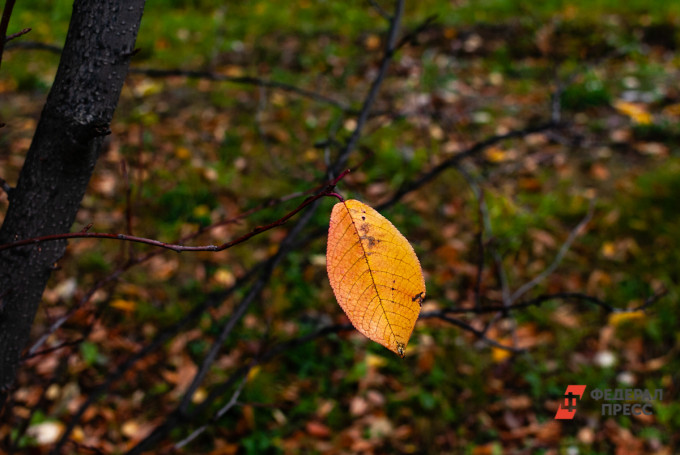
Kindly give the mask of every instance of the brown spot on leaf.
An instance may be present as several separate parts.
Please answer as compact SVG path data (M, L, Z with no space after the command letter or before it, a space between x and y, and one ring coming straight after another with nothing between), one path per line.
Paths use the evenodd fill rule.
M380 244L380 240L376 239L372 236L361 236L360 239L369 241L368 242L368 248L371 249L377 245L379 242Z
M412 301L416 302L417 301L419 305L423 306L422 305L423 299L424 301L425 294L426 293L422 292L413 297L412 300Z

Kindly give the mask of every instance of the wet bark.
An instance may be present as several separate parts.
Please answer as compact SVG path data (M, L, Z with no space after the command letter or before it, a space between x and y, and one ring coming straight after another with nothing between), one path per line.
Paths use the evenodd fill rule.
M145 0L76 0L58 70L44 107L16 186L9 194L10 204L0 231L0 244L39 236L69 232L102 148L127 73L143 11ZM64 253L66 241L56 241L0 251L0 409L4 404L20 363L20 356L28 341L32 324L51 270Z

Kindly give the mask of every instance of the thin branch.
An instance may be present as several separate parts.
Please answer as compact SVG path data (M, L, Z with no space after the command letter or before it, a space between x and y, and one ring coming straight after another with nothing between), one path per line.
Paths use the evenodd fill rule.
M188 436L175 445L175 449L181 449L192 441L206 430L210 424L217 422L221 418L233 407L237 404L238 400L247 380L247 373L245 373L240 383L236 390L235 390L227 404L220 408L210 420L210 421L195 430Z
M9 35L5 37L5 43L15 39L28 33L33 29L29 28L24 28L24 29L16 33Z
M476 308L481 308L481 286L483 274L483 270L485 261L484 234L484 218L483 207L485 203L484 194L482 191L477 199L478 232L476 233L477 253L478 256L477 261L477 275L475 280L474 295Z
M377 13L385 19L385 20L390 21L391 18L389 14L386 10L382 8L378 2L374 0L368 0L369 4L375 9Z
M524 309L531 307L537 307L546 302L556 300L563 300L577 302L591 303L603 309L608 313L633 313L645 310L666 295L669 291L665 288L662 289L649 296L643 304L637 307L630 309L624 309L616 308L596 297L581 293L558 293L541 295L533 299L507 306L503 305L463 308L451 308L422 313L420 314L419 319L430 319L434 318L446 321L472 333L482 340L496 347L517 353L522 352L526 352L526 350L507 346L499 343L487 337L485 331L478 330L464 322L448 315L456 313L462 314L467 313L479 314L492 313L504 313Z
M474 177L461 166L456 167L466 180L472 191L478 201L478 210L481 215L483 228L489 238L493 238L493 228L489 212L485 200L483 191ZM511 303L510 294L510 290L507 277L501 255L492 243L490 246L491 254L495 264L499 283L501 288L503 304L507 306Z
M575 228L571 232L566 240L561 247L552 263L542 272L516 290L510 297L511 302L515 301L537 285L554 272L560 264L573 243L578 236L592 218L594 211L594 200L591 200L587 214Z
M50 336L72 317L74 313L84 306L92 297L97 291L107 284L117 280L124 272L137 265L145 262L154 257L162 252L162 249L150 252L143 256L135 258L131 258L124 264L111 274L99 281L65 314L52 323L51 325L30 348L28 352L29 356L37 355L36 352L47 340ZM295 193L279 198L270 200L265 203L251 209L231 218L217 222L210 226L202 228L195 232L180 238L178 243L182 243L194 238L213 228L224 225L234 223L256 212L273 206L279 202L284 202L308 193L313 193L318 191L325 186L329 196L335 197L342 201L342 196L337 193L331 191L331 186L338 182L340 177L333 182L320 185L315 188L302 192ZM248 280L253 274L259 270L263 263L260 263L253 268L245 275L243 280L238 280L236 286ZM93 225L89 224L79 232L87 232Z
M2 17L0 20L0 64L1 66L5 43L8 41L7 36L7 31L10 19L13 9L16 0L6 0L3 10Z
M351 113L353 112L350 106L325 95L301 88L290 84L266 79L249 76L229 76L208 71L186 70L181 68L163 69L143 68L131 67L128 73L135 74L140 74L156 78L161 78L175 76L179 76L194 79L201 79L220 82L228 82L237 84L248 85L278 89L287 92L296 94L306 98L338 108L345 112Z
M25 361L32 358L48 354L55 351L62 349L66 347L71 347L79 345L87 338L82 337L75 340L67 342L61 344L53 347L47 348L41 351L35 352L29 352L20 360Z
M141 352L130 359L118 369L116 374L98 388L97 393L93 393L85 404L79 409L78 414L74 417L69 426L62 436L61 443L57 446L61 447L68 437L82 414L93 401L94 397L99 395L108 389L115 379L113 378L118 378L140 358L152 351L163 340L169 339L172 335L164 331L157 340ZM163 434L178 423L177 421L179 414L175 412L173 415L169 416L165 423L159 426L147 440L147 442L155 438L154 435ZM273 262L273 261L277 259L276 257L272 257L262 266L267 270ZM321 336L327 331L325 329L316 335L312 335L312 337ZM200 315L205 308L197 308L196 313ZM277 349L273 349L270 354L275 355L279 353ZM366 102L364 108L368 111L370 107ZM329 195L340 196L335 193L328 191ZM306 242L298 243L293 247L298 247ZM181 329L175 328L172 332L176 333ZM264 281L266 281L267 275L260 278ZM346 329L350 329L352 326L342 326ZM299 224L302 225L304 220L300 220ZM221 389L214 392L222 393ZM285 251L280 251L282 255L285 254ZM136 448L140 450L142 444ZM314 208L307 213L313 212ZM181 323L182 326L186 321L186 320ZM304 342L305 339L297 341ZM196 319L190 317L186 319ZM295 237L289 237L291 240ZM133 454L135 451L133 448Z
M91 299L95 292L107 284L115 281L125 272L133 267L149 260L162 252L162 250L156 250L150 252L143 256L134 258L131 255L128 261L112 273L96 283L68 312L56 320L51 325L29 349L28 355L37 355L36 351L45 343L50 336L72 317L74 313L85 305ZM201 228L193 233L180 238L177 243L182 243L197 237L202 234L216 227L237 222L238 220L242 219L255 212L271 207L280 202L284 202L308 193L314 193L324 186L323 184L308 191L295 193L279 198L270 200L265 203L239 214L234 217L220 221L209 226ZM236 286L249 280L252 275L264 264L262 262L254 267L245 275L243 280L238 280ZM329 196L333 196L343 201L342 196L336 193L329 192ZM80 232L87 232L93 225L89 224ZM0 294L0 304L2 296Z
M17 42L15 41L5 47L6 50L43 50L55 54L59 55L63 52L63 48L57 45L45 43L34 41L21 41Z
M8 195L8 199L9 198L13 189L1 176L0 179L0 188Z
M615 307L597 297L582 293L565 292L540 295L534 298L513 304L509 306L497 305L487 305L480 308L470 307L452 307L441 310L448 314L482 314L499 312L504 313L511 311L522 310L531 307L538 307L546 302L556 300L562 300L571 301L577 303L589 303L599 307L608 313L631 313L645 310L669 293L666 287L649 296L642 305L629 309L624 309Z
M562 105L562 96L565 89L565 85L562 81L559 76L559 66L556 65L554 69L554 73L555 89L551 96L551 121L558 123L561 121Z
M336 160L336 164L331 171L331 176L339 173L341 169L345 168L350 154L354 149L358 143L363 128L368 120L370 112L385 77L390 64L396 50L397 41L397 37L404 10L404 0L397 0L394 13L390 20L390 25L387 36L384 53L377 75L373 81L360 111L355 128L344 148L339 154Z
M182 414L186 412L191 402L196 391L202 382L210 367L211 367L231 332L244 314L250 305L263 289L270 275L282 257L281 250L275 257L262 272L260 277L257 281L250 289L246 297L241 300L228 319L206 355L184 394L182 399L178 407L178 411Z
M451 157L440 163L410 182L405 183L394 193L392 197L377 207L379 211L390 207L400 200L404 196L409 193L418 189L433 180L446 170L455 167L463 160L478 155L489 147L505 140L513 138L521 138L531 134L548 130L558 126L553 122L548 122L518 130L514 130L505 134L493 136L486 139L475 144L466 150Z
M206 251L219 252L244 242L261 233L282 225L303 209L317 200L323 197L335 197L342 200L341 196L333 191L335 185L350 171L347 170L342 173L322 192L316 195L306 198L298 207L281 218L265 226L259 226L248 233L234 240L218 245L187 246L183 245L162 242L158 240L122 234L106 233L97 233L81 232L49 235L27 239L2 245L0 245L0 251L7 249L36 244L48 241L82 238L94 238L109 239L127 241L140 243L167 249L177 252L192 251Z
M407 44L417 44L416 40L419 35L424 31L433 25L436 21L438 16L436 14L429 16L420 24L410 32L402 37L396 47L398 49L402 48Z
M527 351L526 349L505 345L497 341L487 337L485 331L481 331L458 319L452 317L447 314L446 310L442 310L440 311L436 311L424 313L420 315L419 319L429 319L436 318L448 322L474 334L477 338L489 344L490 345L500 349L506 350L513 353L523 353Z
M665 286L660 289L647 298L644 303L640 305L629 310L617 310L618 313L625 312L631 312L644 311L659 300L668 294L670 292Z
M127 163L125 159L121 159L120 163L121 165L121 173L123 174L123 178L125 187L125 203L126 225L126 235L133 235L132 222L132 188L129 175Z

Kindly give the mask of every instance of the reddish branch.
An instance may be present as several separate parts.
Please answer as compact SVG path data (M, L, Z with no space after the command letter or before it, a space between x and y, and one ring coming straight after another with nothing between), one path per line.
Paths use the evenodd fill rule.
M158 240L124 234L106 233L91 233L86 231L92 226L87 226L79 232L50 235L32 238L0 245L0 251L50 241L81 238L95 238L120 240L140 243L167 249L177 252L192 251L210 251L217 252L227 249L244 242L261 233L282 225L303 209L315 201L323 197L335 197L342 201L343 197L334 191L336 184L351 171L345 170L327 186L325 190L320 193L305 199L298 207L281 218L265 226L259 226L248 233L234 240L218 245L187 246L163 242Z
M122 264L113 272L93 285L78 302L71 307L68 312L53 322L50 326L31 347L28 351L28 356L34 355L41 346L46 342L50 335L54 333L80 309L89 302L95 292L107 285L116 281L126 272L134 266L141 264L162 253L163 249L158 249L136 257L130 252L129 259ZM232 217L219 221L180 238L175 243L182 244L199 236L217 227L235 223L252 214L306 194L318 193L323 188L328 189L329 184L325 183L303 192L298 192L274 199L269 200L262 204ZM225 291L227 294L240 287L251 279L262 268L263 262L251 268L232 288ZM130 198L126 203L128 234L131 235L132 216L131 209L132 202ZM205 304L196 308L201 308L199 315L208 308L213 306L213 299L209 299ZM182 328L178 325L171 334L172 337ZM80 231L87 232L93 225L89 224ZM329 195L342 199L338 193L329 193ZM126 193L132 193L128 183ZM188 317L187 322L193 321L194 317ZM123 169L126 167L123 161ZM126 168L122 173L126 174Z
M33 29L30 28L26 28L16 33L9 35L5 37L5 42L8 42L19 37L28 33Z

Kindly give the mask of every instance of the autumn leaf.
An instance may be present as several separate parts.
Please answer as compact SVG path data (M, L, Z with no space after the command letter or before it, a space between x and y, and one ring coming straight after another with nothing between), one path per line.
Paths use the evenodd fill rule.
M372 340L379 343L403 357L405 348L417 320L425 293L424 279L419 261L407 239L385 218L372 208L356 200L349 200L335 204L331 215L327 251L327 270L331 286L338 302L356 329Z
M621 113L628 116L636 123L642 125L647 125L651 124L653 119L652 116L646 109L643 105L628 102L620 100L614 103L615 109Z

